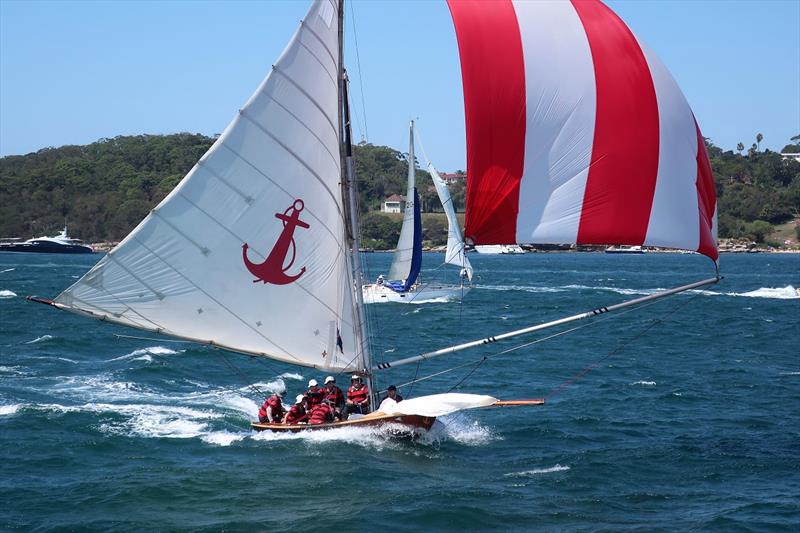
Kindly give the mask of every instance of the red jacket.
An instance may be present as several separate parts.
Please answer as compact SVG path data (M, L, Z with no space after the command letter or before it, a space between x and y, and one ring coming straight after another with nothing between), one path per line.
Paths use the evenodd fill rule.
M335 407L340 408L344 405L345 401L343 392L340 388L334 385L329 391L327 388L323 389L324 393L323 395L323 399L328 401Z
M284 423L289 424L297 424L301 422L306 422L309 418L308 414L302 404L294 404L290 409L287 414L285 418Z
M321 403L314 406L311 411L310 416L308 423L311 424L321 424L328 423L333 421L333 411L330 406L324 403Z
M308 399L309 407L313 407L313 406L318 404L322 401L325 391L315 386L316 387L310 387L306 393L307 399Z
M261 407L258 414L259 420L261 423L269 422L269 418L267 409L271 407L271 412L274 422L280 422L284 411L280 397L276 394L274 394L268 398Z
M361 387L359 388L354 385L351 385L348 390L348 400L357 404L361 404L363 402L367 407L369 404L369 393L368 388L365 384L361 384Z

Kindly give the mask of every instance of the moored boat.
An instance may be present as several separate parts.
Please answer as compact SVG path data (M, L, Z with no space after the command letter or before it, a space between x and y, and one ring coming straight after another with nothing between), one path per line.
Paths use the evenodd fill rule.
M0 242L0 252L46 253L77 254L94 253L93 249L78 239L69 237L67 233L66 225L58 235L52 237L42 236L22 241L15 239L7 239L6 242Z

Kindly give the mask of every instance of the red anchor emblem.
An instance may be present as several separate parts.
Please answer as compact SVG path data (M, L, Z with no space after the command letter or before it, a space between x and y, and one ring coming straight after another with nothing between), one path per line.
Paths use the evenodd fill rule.
M250 261L247 254L248 244L244 243L242 247L242 254L245 265L250 272L258 278L253 283L261 282L279 285L284 285L294 282L306 272L306 268L302 267L297 275L287 275L286 271L293 266L296 256L296 247L293 236L296 227L309 228L308 224L299 219L300 212L304 209L304 202L300 199L296 199L293 204L282 213L276 213L275 217L282 220L284 228L282 232L265 261L259 264ZM291 246L291 259L285 267L284 265Z

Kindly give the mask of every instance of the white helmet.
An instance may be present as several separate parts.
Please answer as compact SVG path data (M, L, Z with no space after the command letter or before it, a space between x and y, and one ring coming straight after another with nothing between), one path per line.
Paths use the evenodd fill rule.
M305 397L303 394L300 394L296 396L296 402L294 403L298 404L302 403Z
M335 378L332 376L327 376L325 380L325 384L333 382L335 382Z
M309 387L315 387L319 384L318 383L315 379L311 379L308 384Z
M360 380L363 378L357 374L353 374L351 377L351 380Z

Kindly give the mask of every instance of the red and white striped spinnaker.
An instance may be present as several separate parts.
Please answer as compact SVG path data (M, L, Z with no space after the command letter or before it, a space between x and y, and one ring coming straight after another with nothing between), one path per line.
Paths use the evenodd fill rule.
M497 0L448 0L458 38L465 98L468 174L466 236L476 244L553 243L646 245L694 250L717 260L715 185L702 136L686 99L665 66L608 7L598 0L547 1Z

